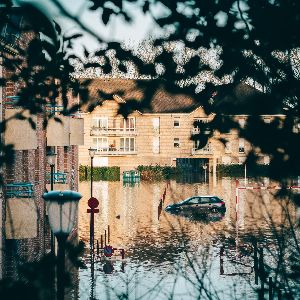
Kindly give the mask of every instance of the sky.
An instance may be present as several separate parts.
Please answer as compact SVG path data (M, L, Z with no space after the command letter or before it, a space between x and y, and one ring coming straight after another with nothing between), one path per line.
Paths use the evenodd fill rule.
M121 18L112 17L107 26L104 26L101 20L101 15L99 11L92 11L88 9L93 4L87 0L58 0L65 7L68 12L77 17L89 28L96 32L103 39L107 41L123 41L135 45L141 41L159 33L159 29L149 14L146 15L133 4L127 4L128 9L133 17L133 21L130 25ZM26 2L35 3L38 7L42 7L44 12L45 12L60 24L64 32L71 35L73 33L78 32L82 32L79 28L79 26L72 21L60 15L59 11L52 2L51 0L20 0L19 2ZM98 49L98 44L97 40L87 33L84 33L84 37L78 39L75 44L75 51L83 51L82 44L90 51L94 51Z

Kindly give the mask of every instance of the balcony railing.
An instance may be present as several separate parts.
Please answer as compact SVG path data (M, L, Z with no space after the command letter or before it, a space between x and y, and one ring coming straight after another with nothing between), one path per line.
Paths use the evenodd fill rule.
M68 174L60 172L56 172L54 173L53 174L53 183L56 184L64 184L66 183L67 175ZM47 173L46 175L46 179L49 184L51 181L51 173Z
M24 182L17 182L13 183L7 184L5 186L5 194L7 198L15 198L13 197L20 198L32 198L34 194L34 190L33 185L32 183Z
M192 148L192 155L209 155L213 154L213 151L211 145L206 145L204 148L200 149L196 148Z
M136 128L113 128L101 127L97 127L93 126L91 129L90 134L91 136L108 135L136 135L137 133Z
M108 156L113 156L128 155L132 155L137 154L137 151L135 150L122 149L121 147L120 149L114 148L100 148L99 150L98 148L96 153L97 155Z

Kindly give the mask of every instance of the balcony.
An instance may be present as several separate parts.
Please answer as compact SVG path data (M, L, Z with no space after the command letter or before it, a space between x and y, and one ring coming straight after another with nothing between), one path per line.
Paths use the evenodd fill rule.
M127 135L125 136L132 135L137 135L137 133L136 128L113 128L101 127L97 127L93 126L92 128L91 126L90 135L93 136L100 136L104 135L113 136L120 136Z
M14 182L16 183L6 184L5 187L5 194L7 198L32 198L34 194L34 190L33 185L32 183L24 182Z
M67 175L68 174L60 172L56 172L54 173L53 174L53 183L56 184L64 184L66 183ZM50 183L51 181L51 173L47 173L46 176L47 183Z
M103 156L121 156L132 155L136 155L137 153L137 151L135 150L124 149L120 148L121 149L113 148L99 148L101 149L97 149L96 155Z
M210 144L207 144L204 148L200 149L196 148L192 148L191 154L194 155L211 155L213 154L213 150Z

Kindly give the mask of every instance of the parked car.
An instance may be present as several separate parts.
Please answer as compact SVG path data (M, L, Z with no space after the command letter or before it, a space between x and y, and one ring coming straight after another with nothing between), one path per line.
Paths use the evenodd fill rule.
M166 207L165 210L168 211L206 211L204 210L215 212L225 212L226 210L225 203L223 200L216 196L194 196L186 199L178 203L171 204Z

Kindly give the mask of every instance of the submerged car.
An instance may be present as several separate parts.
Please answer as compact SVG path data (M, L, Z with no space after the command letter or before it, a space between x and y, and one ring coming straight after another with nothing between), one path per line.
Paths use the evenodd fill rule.
M225 212L226 210L225 203L223 200L216 196L194 196L181 201L181 202L168 205L165 209L167 211L173 212L184 211L206 211L204 210L215 212Z

